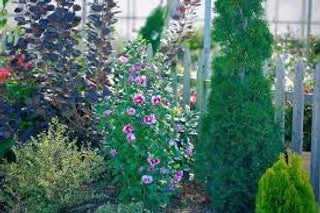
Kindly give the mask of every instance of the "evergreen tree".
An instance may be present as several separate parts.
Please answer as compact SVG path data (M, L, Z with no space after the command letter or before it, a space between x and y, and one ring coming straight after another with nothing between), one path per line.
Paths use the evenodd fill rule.
M274 122L274 113L271 98L269 82L264 77L262 71L262 64L271 54L272 36L268 30L267 23L263 18L262 0L217 0L215 4L216 15L212 32L213 40L221 46L221 54L213 59L213 67L212 86L207 113L203 116L203 122L196 160L196 172L199 177L206 180L206 188L212 200L212 207L218 212L237 212L242 213L254 212L256 190L259 179L267 168L276 160L283 148L279 136L279 128Z
M161 38L165 25L165 21L167 16L167 12L166 7L159 6L154 10L153 10L147 19L144 27L142 27L139 33L142 38L146 40L147 40L148 43L151 43L154 51L158 50L160 43Z
M287 157L288 162L286 162L286 157L282 154L279 159L272 167L267 170L259 181L256 202L256 213L269 213L273 212L282 213L302 213L306 212L311 213L317 213L318 211L317 205L312 187L309 181L309 176L307 172L303 170L301 157L297 153Z

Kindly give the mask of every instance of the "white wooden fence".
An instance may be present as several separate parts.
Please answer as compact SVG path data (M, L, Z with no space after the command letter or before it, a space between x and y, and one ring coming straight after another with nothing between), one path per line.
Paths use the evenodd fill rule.
M313 109L312 114L312 135L311 152L310 175L312 185L318 202L320 203L320 61L314 72L315 85L313 94L305 94L303 87L304 72L306 67L304 62L300 61L296 64L294 79L294 91L292 92L285 91L285 70L284 59L280 57L278 60L276 71L276 78L274 95L275 115L275 121L280 125L282 136L281 135L283 144L285 142L284 135L285 125L292 125L292 140L291 147L292 151L301 155L303 146L303 127L304 107L306 104L311 105ZM203 57L199 57L197 68L197 73L196 77L191 77L191 59L189 50L185 49L184 57L181 62L184 69L182 74L177 74L176 69L172 70L172 90L175 97L175 101L179 101L180 94L178 94L178 89L179 85L183 87L182 94L182 99L180 102L183 106L190 104L191 90L196 91L197 95L196 110L201 113L205 112L207 106L207 102L210 86L210 81L209 76L204 74ZM287 101L293 102L293 119L292 124L285 124L285 102ZM265 74L267 70L264 71Z

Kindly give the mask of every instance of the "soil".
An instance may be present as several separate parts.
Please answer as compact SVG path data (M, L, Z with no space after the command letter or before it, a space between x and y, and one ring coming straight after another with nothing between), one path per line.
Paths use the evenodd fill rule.
M181 191L178 195L174 197L171 203L167 209L163 212L170 213L212 213L209 208L210 201L204 190L204 185L198 182L194 181L188 181L184 183L183 183L181 187L182 187Z

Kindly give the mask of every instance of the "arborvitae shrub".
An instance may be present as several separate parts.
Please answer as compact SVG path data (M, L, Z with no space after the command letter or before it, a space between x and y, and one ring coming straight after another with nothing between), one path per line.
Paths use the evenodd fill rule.
M155 9L152 12L149 16L146 21L145 26L142 27L139 33L143 39L144 39L149 43L151 43L154 51L158 50L160 43L161 37L164 29L166 17L167 17L167 12L165 7L160 6Z
M200 134L200 140L196 157L196 173L198 177L206 180L206 188L212 200L211 204L216 212L244 212L249 213L255 210L255 196L259 179L266 169L270 167L279 155L282 149L282 145L279 139L279 127L274 122L274 112L271 99L269 82L264 77L262 71L262 64L271 54L272 36L269 31L266 22L263 18L262 0L241 1L217 0L215 6L216 17L214 20L213 41L219 43L222 53L213 59L213 71L211 91L207 113L203 117L203 127Z
M75 142L66 137L66 126L60 125L55 118L50 125L48 131L40 134L37 138L33 138L31 142L19 147L13 149L16 157L16 161L11 163L4 163L0 168L4 171L5 177L5 181L4 190L0 194L0 201L7 204L9 209L11 209L15 212L42 212L58 212L60 209L76 205L93 196L93 192L88 189L88 185L93 180L101 173L103 168L102 159L95 151L83 148L79 149L75 144Z
M272 212L283 213L306 213L304 212L313 213L317 213L317 207L313 191L309 181L309 176L307 172L303 171L301 157L295 154L290 157L288 164L286 161L284 155L281 155L279 160L272 167L268 169L259 181L257 198L256 201L256 213L268 213Z

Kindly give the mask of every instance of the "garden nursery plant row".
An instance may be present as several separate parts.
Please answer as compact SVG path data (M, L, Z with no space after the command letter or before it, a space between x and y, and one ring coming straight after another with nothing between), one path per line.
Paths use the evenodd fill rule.
M115 0L95 0L90 3L84 20L79 15L83 8L73 0L1 0L3 7L0 17L1 34L0 77L0 212L18 213L93 212L97 213L190 212L235 213L317 213L318 207L314 191L309 180L309 175L302 167L302 158L290 151L290 138L286 138L286 144L281 139L281 127L274 119L275 111L271 93L272 75L266 77L263 72L263 65L277 48L264 16L263 0L216 0L213 6L215 14L211 26L211 48L218 52L212 59L212 73L207 107L201 111L197 110L197 93L188 90L190 99L185 105L181 95L176 96L171 89L174 85L172 71L181 68L178 58L189 49L202 49L201 33L193 33L197 10L201 4L201 0L179 0L177 4L156 8L148 18L137 39L126 41L122 49L115 51L117 41L116 16L121 10ZM15 26L8 29L6 8L13 5ZM193 55L201 57L199 51L193 51ZM286 119L291 120L289 107Z

